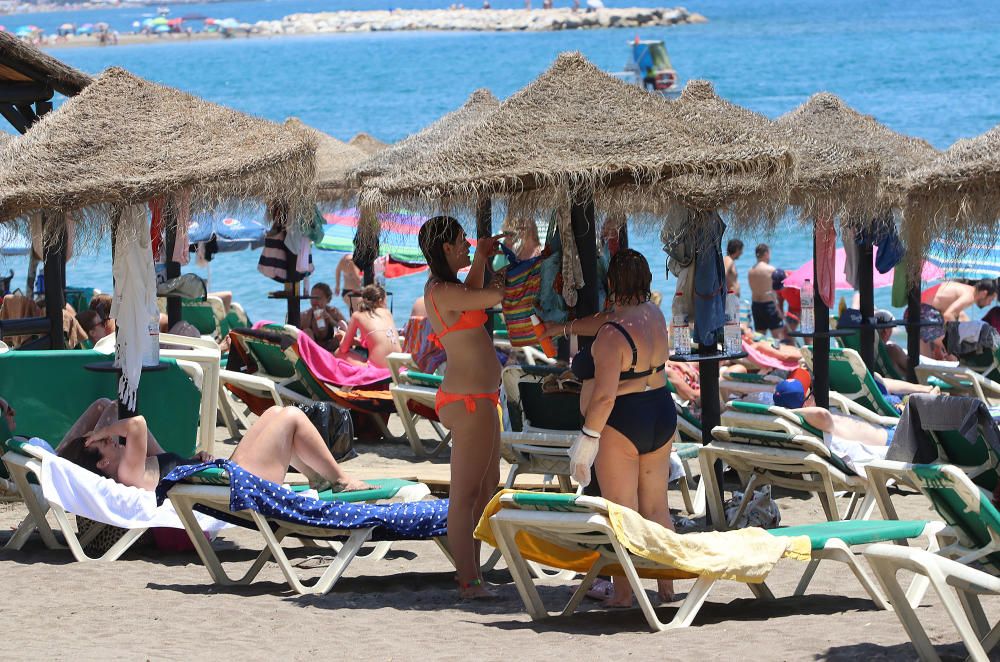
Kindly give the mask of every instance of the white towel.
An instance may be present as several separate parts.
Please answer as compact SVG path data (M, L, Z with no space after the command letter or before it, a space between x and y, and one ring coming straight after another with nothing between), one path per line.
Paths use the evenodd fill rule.
M128 529L153 527L184 528L169 500L157 508L155 494L149 490L123 485L111 479L96 474L52 453L43 460L40 482L44 496L48 500L59 505L68 512L106 524ZM228 525L215 519L196 512L199 524L204 531L214 533Z
M861 442L838 437L828 432L824 432L824 443L830 449L831 453L839 458L862 477L866 477L864 466L876 460L884 460L889 446L877 446L865 444Z
M113 270L115 289L111 313L117 324L116 345L116 364L123 371L119 386L119 398L130 409L135 409L137 391L145 356L152 354L154 340L158 350L158 326L159 314L156 303L156 282L145 206L133 205L123 210L118 223ZM151 337L151 332L155 332L156 338Z

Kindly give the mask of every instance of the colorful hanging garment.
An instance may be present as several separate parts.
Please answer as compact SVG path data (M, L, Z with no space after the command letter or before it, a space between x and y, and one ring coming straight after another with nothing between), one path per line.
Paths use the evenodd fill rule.
M507 279L502 302L502 309L512 346L520 347L536 345L538 341L530 319L535 310L541 288L541 264L545 253L533 258L521 261L506 245L500 244L510 264L507 270Z

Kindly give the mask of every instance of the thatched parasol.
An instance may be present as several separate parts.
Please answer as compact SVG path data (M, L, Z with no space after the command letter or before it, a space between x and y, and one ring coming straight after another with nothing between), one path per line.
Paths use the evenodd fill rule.
M862 152L867 161L868 155L875 156L881 168L880 187L877 207L871 217L881 217L896 204L899 181L906 173L933 159L939 152L925 140L901 134L885 126L873 117L856 111L835 95L824 92L814 95L802 106L778 118L777 123L782 126L824 139L830 143Z
M41 82L49 84L55 91L67 96L73 96L79 93L94 80L90 76L65 64L7 32L0 32L0 80L14 83Z
M465 128L479 121L488 114L499 107L499 101L488 89L480 89L473 92L461 107L445 115L418 132L374 154L367 160L354 169L352 174L357 184L365 178L404 171L416 166L429 155L432 150L437 150Z
M877 185L878 164L872 156L851 148L843 148L811 133L773 121L762 115L727 101L716 94L710 81L693 80L689 82L675 104L692 129L702 132L708 140L721 144L744 141L750 137L783 145L794 150L798 157L797 170L789 192L788 203L798 208L803 218L814 219L818 214L831 215L870 205ZM738 178L731 178L724 183L731 187L739 205L759 205L768 199L760 200L760 194ZM689 178L682 178L676 183L683 186Z
M629 85L601 71L578 53L562 54L548 71L502 104L428 159L407 170L367 181L362 196L375 204L398 200L425 206L441 204L471 206L482 195L506 197L509 204L523 204L535 209L561 208L570 196L592 194L600 207L625 212L646 211L678 202L678 195L662 184L676 176L697 174L707 181L735 176L758 179L760 186L786 187L795 163L791 151L780 146L745 143L714 144L687 128L685 120L667 103L637 87Z
M367 133L361 132L350 139L348 143L364 152L366 155L371 155L381 151L390 145L382 141Z
M326 201L339 201L350 197L350 192L347 188L348 173L353 167L367 159L368 155L364 151L305 124L296 118L289 118L284 125L294 130L304 132L316 145L316 167L315 182L317 198Z
M1000 238L1000 124L976 138L959 140L933 160L906 175L900 183L903 215L904 237L908 250L921 257L926 254L932 240L938 238L952 238L951 244L975 249L975 245L993 247Z
M294 219L311 213L311 185L313 180L315 145L306 137L277 124L222 107L177 90L143 80L120 68L109 68L79 94L43 118L29 132L0 153L0 219L7 220L41 209L65 212L83 209L85 225L99 232L107 225L110 207L122 207L189 189L194 203L201 206L232 200L284 201Z

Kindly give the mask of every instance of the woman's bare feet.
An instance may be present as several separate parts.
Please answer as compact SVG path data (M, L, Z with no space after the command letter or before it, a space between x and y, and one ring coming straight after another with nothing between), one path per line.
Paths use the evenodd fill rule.
M625 579L616 577L613 583L614 587L612 594L604 603L605 606L613 608L630 608L633 604L633 593L631 587Z
M675 598L675 594L673 584L673 580L658 580L658 596L661 602L666 603L672 602Z
M361 480L352 478L347 478L333 482L331 488L334 493L345 492L365 491L375 489L375 486L368 484Z

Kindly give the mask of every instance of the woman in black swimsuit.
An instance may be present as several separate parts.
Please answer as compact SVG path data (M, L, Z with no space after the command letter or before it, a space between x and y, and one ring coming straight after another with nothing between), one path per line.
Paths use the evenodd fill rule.
M370 489L369 485L347 475L336 462L317 430L302 411L294 407L274 407L267 410L250 428L230 458L249 472L273 482L282 483L289 465L306 475L317 488L347 491ZM141 415L115 422L69 442L59 449L60 455L87 469L111 478L120 483L153 491L163 477L177 466L204 462L213 459L204 451L189 459L165 451L154 441L150 442L146 421ZM124 445L118 442L119 437L124 438Z
M614 302L614 311L575 321L566 331L596 336L591 349L579 352L572 363L573 372L584 381L580 407L586 421L571 451L574 477L585 486L590 480L590 465L594 463L603 498L638 511L644 517L673 530L667 500L670 454L676 430L676 411L667 387L664 368L669 349L666 321L658 306L650 302L651 273L646 259L634 250L624 249L614 255L608 269L609 298ZM610 606L632 606L633 596L628 582L615 582L613 594L606 603ZM661 600L673 600L672 581L661 580L658 587Z

